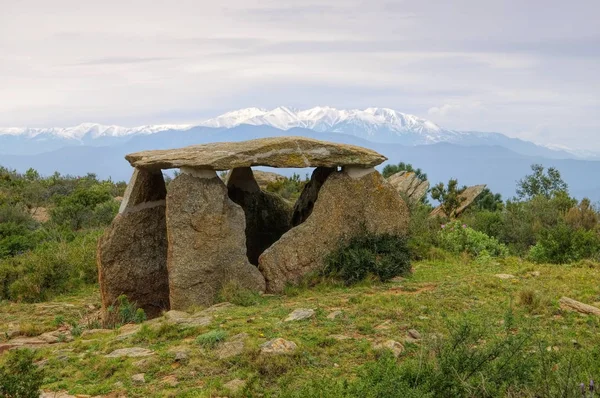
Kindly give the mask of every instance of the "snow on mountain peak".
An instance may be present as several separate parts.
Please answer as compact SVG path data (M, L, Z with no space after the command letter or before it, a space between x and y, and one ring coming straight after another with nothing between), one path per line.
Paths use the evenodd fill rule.
M417 134L426 142L446 141L445 136L456 134L451 131L442 129L434 123L413 115L405 114L389 108L373 108L344 110L326 106L300 110L282 106L269 110L253 107L228 112L200 123L195 126L219 128L230 128L245 124L259 126L269 126L283 130L295 128L305 128L320 132L333 132L346 133L371 138L384 138L391 135ZM75 140L83 140L84 138L119 137L138 134L151 134L168 130L186 130L194 126L190 125L149 125L130 128L112 125L108 126L94 123L83 123L74 127L60 128L10 128L0 129L0 135L24 135L31 138L39 136L44 137L50 136Z

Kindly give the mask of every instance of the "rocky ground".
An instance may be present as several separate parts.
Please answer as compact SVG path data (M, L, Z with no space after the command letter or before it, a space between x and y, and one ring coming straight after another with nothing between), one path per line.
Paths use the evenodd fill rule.
M482 264L459 258L440 258L416 263L411 277L383 284L367 282L350 288L329 283L286 290L282 295L249 296L229 293L228 302L187 312L171 311L158 318L139 324L127 324L115 329L101 329L96 319L100 303L98 290L89 290L37 304L0 303L0 363L4 352L19 347L29 347L36 350L37 365L45 370L43 397L95 396L114 397L182 396L205 397L272 396L323 376L350 378L362 364L373 361L382 350L390 350L400 360L417 355L431 340L445 335L451 322L465 317L492 325L503 323L507 310L512 307L516 319L545 337L550 350L589 350L600 342L600 319L594 310L560 298L567 297L592 306L600 305L599 277L600 269L597 264L583 263L578 266L551 266L535 265L513 258Z

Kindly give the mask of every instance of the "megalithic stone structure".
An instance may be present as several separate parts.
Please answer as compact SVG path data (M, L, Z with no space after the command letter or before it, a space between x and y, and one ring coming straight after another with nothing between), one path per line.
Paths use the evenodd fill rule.
M106 312L122 293L152 316L164 309L185 310L192 306L212 304L216 301L222 288L229 283L240 289L280 292L287 283L297 283L303 275L322 267L325 256L346 240L364 232L406 235L408 226L408 209L400 195L373 167L385 161L385 157L369 149L299 137L276 137L241 142L198 145L179 149L146 151L125 156L135 170L119 213L99 243L97 255L103 306ZM252 166L291 168L316 167L313 175L294 208L277 195L261 190L253 175ZM169 185L166 193L161 169L179 168L181 172ZM227 186L217 176L216 171L231 170Z

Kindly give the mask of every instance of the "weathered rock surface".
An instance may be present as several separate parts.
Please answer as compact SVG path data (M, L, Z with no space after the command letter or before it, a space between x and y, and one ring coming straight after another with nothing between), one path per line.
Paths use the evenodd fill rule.
M241 390L247 385L246 381L239 379L234 379L224 384L223 386L231 392L235 394L236 393Z
M567 297L563 297L559 300L559 304L562 309L567 310L578 312L584 314L589 314L593 315L600 316L600 308L585 304Z
M273 193L262 191L254 178L252 169L248 168L235 168L229 176L227 185L229 198L244 209L246 224L245 230L247 253L250 263L257 265L259 255L290 229L290 221L292 210L291 206L281 197Z
M315 315L315 311L312 309L305 309L299 308L301 309L296 309L291 313L288 316L284 321L286 322L303 320L311 318Z
M181 311L172 310L165 313L164 316L167 322L179 325L185 327L196 327L205 326L209 325L212 321L212 317L204 315L200 313L198 314L190 315L186 313Z
M258 184L261 189L265 190L268 185L274 183L285 180L286 177L277 173L258 170L253 170L254 177Z
M262 354L272 354L274 355L291 353L297 349L296 343L286 340L282 338L275 338L264 343L260 346L260 350Z
M377 234L387 233L402 236L407 234L409 216L407 205L391 185L375 170L348 169L344 171L332 173L323 184L311 215L303 223L287 232L259 257L259 267L267 282L267 290L271 292L281 292L287 283L297 283L305 274L322 268L324 257L344 241L365 231Z
M475 185L467 188L460 196L461 204L449 217L457 217L469 207L485 189L487 185ZM430 213L431 217L439 216L444 217L449 216L444 213L442 206L439 206Z
M228 341L221 344L216 351L216 354L219 359L225 359L233 357L242 354L245 348L245 341L249 336L245 333L241 333L234 336Z
M265 285L264 278L255 266L249 263L246 255L245 216L242 208L229 199L226 186L217 176L215 172L182 169L182 173L171 182L167 199L167 233L169 245L167 258L171 309L184 310L193 305L208 305L213 304L221 288L228 283L233 283L241 287L255 291L264 291Z
M310 181L305 185L301 194L294 206L291 224L292 226L296 226L304 222L309 217L312 212L320 190L327 177L337 169L335 168L317 167L312 173Z
M97 260L104 316L108 307L115 304L120 295L126 295L129 301L136 303L138 307L143 308L149 317L158 316L163 309L169 309L168 280L166 263L167 247L165 208L166 191L162 173L136 169L127 188L119 213L98 243Z
M427 194L430 185L427 180L424 181L418 178L414 172L401 171L387 178L387 180L402 196L406 200L410 203L418 203Z
M395 358L401 355L404 351L404 346L400 343L396 341L392 340L387 340L387 341L380 343L375 344L374 343L373 348L379 350L387 349L391 350Z
M187 167L214 170L228 170L240 167L265 166L286 168L353 166L373 167L388 159L375 151L353 145L339 144L302 137L272 137L239 142L215 143L191 146L178 149L144 151L130 154L125 157L133 167L153 169L163 169Z

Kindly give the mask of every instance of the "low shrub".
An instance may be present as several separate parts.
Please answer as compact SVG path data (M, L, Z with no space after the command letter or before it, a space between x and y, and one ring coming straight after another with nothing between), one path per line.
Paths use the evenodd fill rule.
M105 327L113 327L130 323L143 323L147 318L145 311L141 308L137 307L136 303L129 301L126 295L122 295L117 298L116 303L110 306L107 310L108 313L105 322Z
M447 224L443 225L439 234L439 240L440 246L444 249L457 254L465 252L476 257L484 253L487 255L495 257L503 257L508 255L508 250L505 245L501 244L497 239L490 237L483 232L477 231L458 221L454 221Z
M341 245L326 257L325 266L322 272L323 275L338 278L348 285L364 280L369 275L374 275L382 281L386 281L396 276L409 274L411 269L410 256L406 238L386 234L378 235L364 233L353 238L347 243Z
M199 335L196 339L196 343L200 345L205 348L209 348L210 349L215 347L220 342L224 341L227 335L226 331L220 330L213 330L206 333Z
M553 227L541 230L538 236L537 243L529 250L529 258L533 261L540 263L552 263L561 264L575 262L584 259L600 259L600 235L595 230L586 230L582 228L574 229L564 223L560 223Z
M33 250L17 256L0 260L0 299L5 299L28 302L36 302L45 300L55 294L71 291L84 284L97 283L97 271L95 259L96 243L101 231L91 231L84 233L78 233L72 241L63 240L46 242L38 246Z
M259 303L260 299L260 295L256 292L247 289L240 286L236 283L226 283L221 289L219 296L219 301L224 302L229 302L236 305L246 307L255 305Z
M25 349L19 349L7 352L4 364L0 368L0 397L11 398L38 398L40 395L40 388L43 383L43 371L33 363L34 358L34 354L31 350Z

